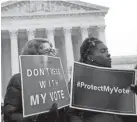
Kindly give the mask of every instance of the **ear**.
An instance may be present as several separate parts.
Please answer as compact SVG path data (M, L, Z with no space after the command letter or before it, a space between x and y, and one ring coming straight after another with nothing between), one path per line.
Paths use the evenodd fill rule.
M93 56L92 55L88 55L87 58L88 62L89 61L93 60Z

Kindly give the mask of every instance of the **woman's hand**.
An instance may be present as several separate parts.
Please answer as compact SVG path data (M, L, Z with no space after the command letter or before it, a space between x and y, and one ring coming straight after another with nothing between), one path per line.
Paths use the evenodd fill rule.
M49 112L49 116L56 118L58 117L58 107L56 103L53 103L51 108Z
M136 94L137 94L137 85L133 85L133 83L130 87L132 91Z

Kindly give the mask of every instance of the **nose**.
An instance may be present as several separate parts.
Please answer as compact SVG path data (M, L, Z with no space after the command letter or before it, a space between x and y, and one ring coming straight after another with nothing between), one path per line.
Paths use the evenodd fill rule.
M108 51L107 56L107 57L111 57L111 55Z
M110 53L109 52L108 56L111 57Z

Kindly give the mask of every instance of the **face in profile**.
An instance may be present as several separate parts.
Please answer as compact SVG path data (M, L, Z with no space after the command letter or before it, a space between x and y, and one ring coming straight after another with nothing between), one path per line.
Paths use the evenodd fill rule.
M110 55L108 51L108 49L103 43L100 43L96 44L96 46L94 50L92 55L91 56L91 60L92 60L97 64L104 67L111 67L111 59Z

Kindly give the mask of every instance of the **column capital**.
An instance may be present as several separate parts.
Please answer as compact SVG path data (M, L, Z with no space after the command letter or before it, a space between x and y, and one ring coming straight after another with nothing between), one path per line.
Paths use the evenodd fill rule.
M12 39L17 38L18 32L18 30L9 30L10 38L14 38Z
M33 35L35 34L36 30L37 29L27 29L27 33Z
M46 33L51 33L55 34L55 28L46 28Z
M83 29L87 29L91 26L82 26L79 28Z
M105 26L101 25L103 26L99 26L95 27L99 30L97 31L105 31L106 26L104 25Z
M93 25L89 26L89 28L94 29L95 29L99 26L91 26Z
M64 33L72 33L72 27L64 27L63 29Z
M84 31L88 31L89 30L89 26L83 26L79 28L81 29L79 30Z

